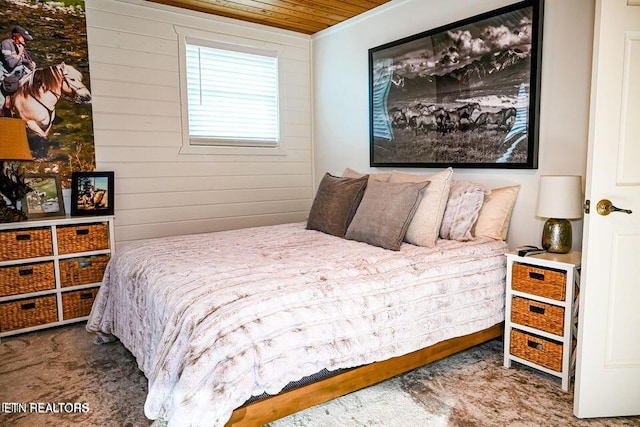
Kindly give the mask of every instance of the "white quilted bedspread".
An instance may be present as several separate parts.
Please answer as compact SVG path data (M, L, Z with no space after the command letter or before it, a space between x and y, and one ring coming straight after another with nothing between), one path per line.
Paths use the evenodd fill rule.
M434 249L404 244L399 253L305 229L303 223L176 237L127 244L110 262L87 324L87 330L116 336L131 351L150 383L144 411L149 419L165 419L170 426L223 426L233 411L253 395L278 393L287 383L322 370L352 367L405 354L455 336L470 334L504 320L505 243L486 240L460 242L440 240Z

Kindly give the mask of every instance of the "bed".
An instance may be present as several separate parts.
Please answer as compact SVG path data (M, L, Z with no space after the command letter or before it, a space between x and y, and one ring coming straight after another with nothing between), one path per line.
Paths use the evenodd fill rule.
M505 241L479 236L467 241L438 239L430 248L402 242L396 251L310 229L307 222L157 239L132 243L120 250L110 261L86 328L98 334L98 341L107 342L118 338L133 355L150 383L144 412L148 418L168 421L168 426L257 426L500 336L504 319ZM282 392L289 384L325 371L321 380Z

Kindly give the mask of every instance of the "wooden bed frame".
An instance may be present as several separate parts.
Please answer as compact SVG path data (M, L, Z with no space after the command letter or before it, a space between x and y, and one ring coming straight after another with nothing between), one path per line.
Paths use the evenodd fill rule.
M403 356L393 358L352 369L301 387L293 389L271 397L248 404L235 410L225 427L256 427L349 393L388 379L480 344L502 336L505 324L501 323L472 334L447 340Z

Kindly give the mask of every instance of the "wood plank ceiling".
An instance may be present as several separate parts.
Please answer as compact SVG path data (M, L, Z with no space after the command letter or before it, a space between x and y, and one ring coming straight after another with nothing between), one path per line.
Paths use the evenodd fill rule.
M148 1L241 20L294 31L306 34L312 34L372 9L391 0L148 0Z

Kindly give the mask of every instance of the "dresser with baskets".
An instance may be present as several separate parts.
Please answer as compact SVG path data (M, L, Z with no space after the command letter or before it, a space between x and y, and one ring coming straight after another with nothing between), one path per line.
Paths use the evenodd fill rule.
M561 378L562 389L568 392L571 377L575 367L575 349L577 333L578 311L578 298L581 252L572 252L568 254L555 254L547 253L524 257L519 256L515 253L507 253L507 277L505 315L504 356L504 367L510 367L513 361L527 365Z
M89 314L107 264L114 249L114 231L113 216L98 216L94 217L65 217L0 224L0 337L85 320Z

